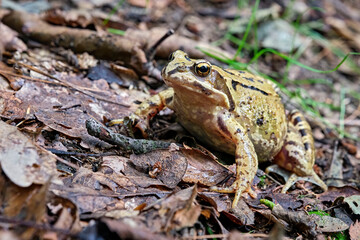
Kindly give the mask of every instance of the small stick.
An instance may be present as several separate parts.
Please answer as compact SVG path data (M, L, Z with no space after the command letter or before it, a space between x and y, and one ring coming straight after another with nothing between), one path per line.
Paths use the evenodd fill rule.
M110 130L95 120L90 118L90 119L86 120L86 127L89 134L111 144L116 145L126 150L132 150L136 154L141 154L149 152L156 149L166 149L170 146L171 142L157 141L142 139L135 139L122 135L123 134L114 133Z
M173 29L169 29L155 44L146 51L146 57L149 62L153 59L157 49L161 43L165 40L170 36L174 34L175 31Z

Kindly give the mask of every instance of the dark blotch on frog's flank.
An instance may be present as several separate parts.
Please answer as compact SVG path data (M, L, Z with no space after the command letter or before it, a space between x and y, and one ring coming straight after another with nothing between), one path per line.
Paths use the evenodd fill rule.
M309 150L310 146L311 145L307 142L305 142L304 145L304 147L306 151Z
M263 116L262 118L258 118L256 121L256 123L258 126L262 126L264 123L264 121Z
M299 130L302 137L306 136L307 135L306 130L302 129Z
M226 135L231 136L231 134L227 128L221 116L218 116L217 121L217 123L219 127Z
M295 126L302 121L302 120L300 116L299 116L295 118L294 117L293 123Z

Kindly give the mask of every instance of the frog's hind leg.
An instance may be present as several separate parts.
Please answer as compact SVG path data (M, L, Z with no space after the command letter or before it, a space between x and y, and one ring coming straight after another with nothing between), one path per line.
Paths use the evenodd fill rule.
M232 204L232 208L235 208L237 205L242 193L247 190L252 197L256 197L256 193L251 190L251 184L257 171L258 163L257 156L254 147L245 130L237 121L232 118L222 119L219 115L218 122L219 128L223 136L233 142L236 146L235 154L236 170L236 178L234 182L231 186L227 187L219 187L213 186L209 190L224 193L236 193Z
M285 141L284 145L280 152L275 157L274 162L282 168L292 172L282 190L284 194L296 181L303 180L311 182L321 187L325 191L327 190L327 186L318 176L313 169L313 167L315 160L315 154L314 141L311 133L311 129L308 123L300 112L294 110L289 116L288 132ZM275 166L271 166L265 170L267 172L280 172L282 171ZM280 174L284 176L285 174Z

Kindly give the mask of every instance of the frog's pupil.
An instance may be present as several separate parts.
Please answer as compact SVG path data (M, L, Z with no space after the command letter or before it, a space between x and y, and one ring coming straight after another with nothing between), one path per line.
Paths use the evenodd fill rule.
M203 65L203 67L202 65L199 69L200 72L205 73L208 71L208 67Z

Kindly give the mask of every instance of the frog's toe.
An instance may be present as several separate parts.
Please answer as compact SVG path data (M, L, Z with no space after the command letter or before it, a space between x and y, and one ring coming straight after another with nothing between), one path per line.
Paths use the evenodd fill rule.
M212 191L222 193L235 193L237 190L236 186L233 185L229 187L220 187L214 186L210 187L210 191Z
M305 181L310 182L321 187L324 191L327 191L328 187L327 186L318 176L314 171L313 174L310 176L299 176L294 173L290 175L289 179L286 182L281 192L282 193L286 193L290 187L298 181L302 180Z
M119 125L124 123L124 119L114 119L110 121L105 125L110 126Z
M247 192L250 196L251 198L256 199L257 198L257 194L253 189L252 191L251 187L248 187L248 190L247 188L245 192Z

